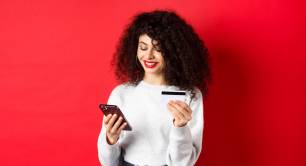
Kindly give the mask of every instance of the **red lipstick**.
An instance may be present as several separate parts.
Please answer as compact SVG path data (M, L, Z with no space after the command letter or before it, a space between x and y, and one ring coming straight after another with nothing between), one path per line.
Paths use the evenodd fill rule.
M145 67L150 68L154 68L158 63L159 62L148 61L144 60L144 63Z

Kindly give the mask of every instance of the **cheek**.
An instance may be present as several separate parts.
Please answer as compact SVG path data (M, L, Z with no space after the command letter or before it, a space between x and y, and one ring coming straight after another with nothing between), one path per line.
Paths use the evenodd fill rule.
M143 53L139 50L137 50L137 56L138 60L141 60L143 57Z
M137 51L137 59L140 60L141 60L142 57L139 51Z
M161 55L161 59L160 60L162 68L165 68L165 61L163 57Z
M158 54L157 58L160 63L161 61L162 65L164 63L164 59L162 55L160 54Z

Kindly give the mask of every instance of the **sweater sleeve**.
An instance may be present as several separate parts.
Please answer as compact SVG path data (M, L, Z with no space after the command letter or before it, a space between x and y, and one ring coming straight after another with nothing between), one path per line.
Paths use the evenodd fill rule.
M122 139L122 133L120 136L116 144L112 145L108 144L106 138L106 128L104 124L104 120L105 116L103 116L102 124L102 128L99 135L97 144L98 150L98 156L100 163L104 166L118 166L120 161L121 148L120 147L120 142ZM118 87L116 87L112 92L109 98L107 103L109 104L116 105L120 107L121 103Z
M202 138L204 122L203 113L203 103L201 91L197 89L196 98L190 102L190 106L192 110L192 120L188 122L188 124L183 127L176 127L173 125L170 133L169 140L169 144L167 149L167 153L166 162L168 166L193 166L198 159L202 148Z

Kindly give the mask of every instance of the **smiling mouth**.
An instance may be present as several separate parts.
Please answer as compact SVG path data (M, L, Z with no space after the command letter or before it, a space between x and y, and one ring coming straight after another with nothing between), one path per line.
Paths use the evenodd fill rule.
M159 63L157 62L152 62L144 60L144 63L145 67L149 68L153 68Z

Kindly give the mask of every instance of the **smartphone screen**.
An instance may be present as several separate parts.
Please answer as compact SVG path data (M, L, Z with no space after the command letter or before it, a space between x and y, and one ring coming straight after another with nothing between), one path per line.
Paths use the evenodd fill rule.
M123 114L121 110L116 105L100 104L99 107L101 109L105 116L109 115L110 114L117 114L119 118L121 116L123 119L122 123L126 122L127 124L127 126L122 130L126 130L131 131L132 129L130 125Z

